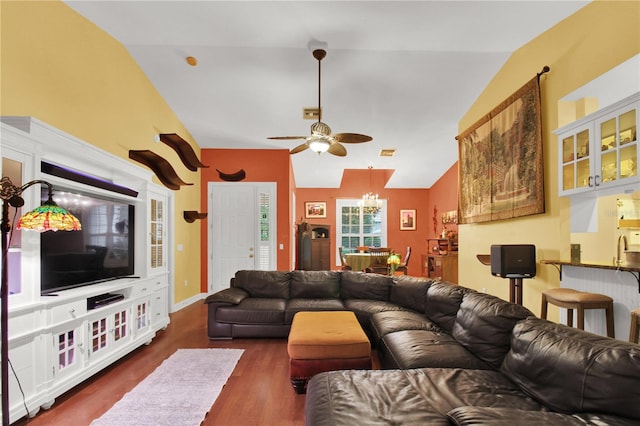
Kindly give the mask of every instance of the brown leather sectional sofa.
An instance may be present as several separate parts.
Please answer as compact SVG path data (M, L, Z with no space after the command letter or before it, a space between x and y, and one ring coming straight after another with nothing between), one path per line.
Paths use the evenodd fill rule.
M321 373L313 377L306 388L306 425L396 424L409 425L501 425L526 424L581 425L590 424L605 425L640 424L640 346L592 334L536 318L531 312L521 306L460 286L407 276L393 277L349 271L239 271L232 280L231 287L208 297L208 334L211 339L242 337L286 337L294 314L300 310L353 310L374 346L378 349L383 370L370 371L350 370Z

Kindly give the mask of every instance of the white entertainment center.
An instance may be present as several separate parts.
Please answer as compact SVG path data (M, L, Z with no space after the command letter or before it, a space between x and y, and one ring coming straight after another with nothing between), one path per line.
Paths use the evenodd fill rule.
M150 343L158 331L169 325L169 278L167 226L169 215L173 210L171 191L152 182L152 173L126 160L110 154L31 117L2 117L0 147L3 160L19 165L21 184L34 179L45 180L53 185L55 198L56 185L104 196L108 191L42 173L40 164L45 161L137 191L138 197L109 193L109 197L119 199L135 206L135 241L134 276L106 281L41 295L40 282L40 233L24 231L20 233L17 243L10 245L9 260L9 277L12 293L9 299L9 357L11 365L9 380L10 421L14 422L28 414L33 417L41 408L48 409L58 396L142 345ZM35 187L24 192L25 205L23 213L40 205L40 191ZM93 301L95 297L110 294L108 300Z

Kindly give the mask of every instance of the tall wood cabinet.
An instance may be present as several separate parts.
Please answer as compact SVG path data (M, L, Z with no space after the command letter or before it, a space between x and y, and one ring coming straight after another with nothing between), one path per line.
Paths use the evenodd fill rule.
M422 256L423 275L435 279L440 279L452 283L458 284L458 257L457 248L458 250L457 240L445 239L427 239L428 254Z
M298 225L297 234L298 249L297 250L297 269L302 270L331 270L330 259L330 226L321 224L312 224L305 222Z

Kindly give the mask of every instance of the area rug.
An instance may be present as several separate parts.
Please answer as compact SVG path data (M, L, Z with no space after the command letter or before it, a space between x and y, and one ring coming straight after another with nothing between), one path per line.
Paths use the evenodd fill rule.
M199 426L220 393L234 369L244 350L240 349L179 349L127 394L102 416L92 422L90 426L157 426L161 425L182 426Z

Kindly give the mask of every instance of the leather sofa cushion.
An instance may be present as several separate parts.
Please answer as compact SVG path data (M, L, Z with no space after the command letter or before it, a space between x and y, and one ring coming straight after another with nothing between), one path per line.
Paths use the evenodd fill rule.
M321 426L338 425L414 425L444 426L450 424L446 414L454 408L471 405L512 408L535 411L545 410L543 406L525 395L511 382L497 371L458 369L430 368L409 370L373 370L369 371L353 370L325 372L316 375L308 382L305 409L305 421L307 425Z
M424 312L425 310L428 289L433 280L422 278L421 278L402 275L394 277L394 284L391 288L389 300L402 306L407 307L419 312Z
M512 330L517 321L521 320L534 315L530 311L522 306L505 301L497 297L488 294L473 292L464 295L451 333L456 340L479 358L490 364L495 368L499 368L505 356L509 349Z
M344 299L368 299L373 300L388 301L390 292L393 282L391 277L379 274L373 274L354 271L343 271L341 278L341 297Z
M586 424L599 424L597 423L584 423L571 415L551 412L529 411L507 408L480 407L474 406L466 406L453 409L447 415L453 424L459 426L472 426L483 425L502 426L525 425L542 425L565 426L583 426Z
M424 330L405 330L388 334L382 338L381 349L384 353L385 361L385 368L393 368L408 369L434 367L480 369L490 369L491 367L475 356L460 344L451 336L447 334Z
M225 303L238 304L249 296L248 292L240 288L233 287L229 287L210 295L205 299L204 303L209 304L207 303L220 302Z
M296 271L291 271L290 294L290 298L307 298L312 299L331 298L336 299L340 297L340 272L336 271Z
M345 309L344 305L340 299L291 299L287 301L285 311L285 324L291 324L296 313L304 311L344 311Z
M473 292L473 290L444 282L433 282L430 286L427 292L427 298L425 312L428 317L446 331L450 333L452 331L463 296L467 292Z
M267 298L289 298L289 290L290 272L280 271L241 270L236 272L233 282L233 286L241 288L248 292L252 297Z
M237 305L227 305L218 306L216 313L216 320L223 323L246 324L273 324L284 325L286 299L264 298L259 298L255 297L245 299Z
M371 317L371 325L378 342L381 339L386 335L394 332L406 330L424 330L440 332L443 331L423 314L411 311L386 311L373 314Z
M564 412L593 412L609 414L640 420L640 389L638 372L640 372L640 346L618 340L596 335L566 326L535 318L529 318L516 324L511 341L511 349L506 356L500 370L526 392L555 411Z
M390 302L384 301L364 299L347 299L342 301L346 309L354 312L359 317L366 318L367 322L368 322L371 315L379 312L392 311L409 311L407 309Z

